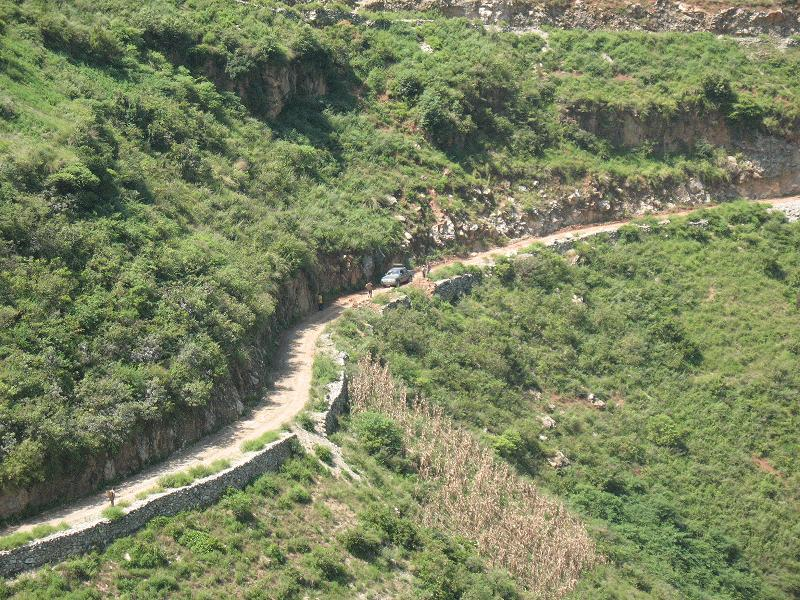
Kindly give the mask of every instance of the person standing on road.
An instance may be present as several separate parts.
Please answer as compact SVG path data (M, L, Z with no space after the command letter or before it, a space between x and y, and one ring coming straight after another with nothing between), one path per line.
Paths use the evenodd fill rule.
M430 261L426 261L424 266L423 269L423 277L427 279L431 278L430 277L431 267Z
M323 298L322 294L318 294L317 296L317 300L319 312L323 310Z
M368 298L372 298L374 286L372 282L371 281L366 284L365 288L368 294Z
M114 489L110 489L106 492L105 496L109 501L112 508L115 504L115 493Z

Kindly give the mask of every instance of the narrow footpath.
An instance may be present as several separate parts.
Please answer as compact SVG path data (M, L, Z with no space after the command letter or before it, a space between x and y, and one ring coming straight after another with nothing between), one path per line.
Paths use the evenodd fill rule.
M117 501L133 503L137 494L153 488L162 476L179 472L198 464L207 464L218 459L227 459L233 466L245 458L240 447L243 442L257 437L264 432L277 429L292 420L303 408L309 398L312 368L317 340L328 324L336 320L343 311L368 301L365 291L340 297L323 310L312 314L285 332L276 351L276 363L271 374L272 386L263 399L240 419L152 467L114 486ZM565 230L545 237L527 237L516 240L508 245L460 258L456 257L437 262L433 267L440 267L457 262L475 265L490 265L497 256L510 256L536 242L547 244L616 230L629 220ZM4 535L18 531L26 531L37 525L67 523L70 527L102 519L101 511L109 505L103 494L99 493L63 507L45 512L0 532ZM758 201L783 211L795 218L800 218L800 196ZM686 214L692 210L682 210L658 216ZM382 293L389 290L376 289L374 293ZM418 272L415 279L422 277Z

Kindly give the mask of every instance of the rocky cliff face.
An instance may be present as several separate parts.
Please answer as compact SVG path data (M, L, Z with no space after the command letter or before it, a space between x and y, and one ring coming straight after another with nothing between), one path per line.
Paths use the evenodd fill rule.
M173 64L185 66L198 75L202 75L214 83L218 89L234 93L238 95L247 108L256 115L274 119L279 116L287 104L298 98L322 96L328 93L328 71L316 64L297 59L286 62L278 60L271 62L256 62L247 69L234 75L228 71L226 58L218 54L203 54L183 49L170 52L167 57Z
M545 174L529 188L504 180L491 187L466 190L471 207L481 207L479 217L445 210L439 206L441 199L432 194L427 197L428 209L417 219L404 219L407 248L418 252L442 247L459 247L463 249L482 249L499 243L504 239L533 235L547 235L562 228L616 220L650 212L666 211L679 207L690 207L739 198L757 199L800 194L800 143L795 139L788 139L757 131L741 138L722 121L699 122L692 128L696 117L687 116L684 122L675 124L674 133L668 133L669 123L659 122L651 129L633 119L611 137L622 147L635 147L653 139L656 132L664 132L662 150L668 151L695 138L713 140L730 152L724 161L725 179L707 183L697 178L651 184L641 180L625 180L604 176L590 176L579 182L568 184L548 179ZM582 125L596 133L604 128L603 120L593 116L585 119Z
M360 256L347 255L321 257L316 267L302 271L284 284L272 319L253 334L250 346L241 352L246 357L214 391L213 399L208 405L144 425L125 442L117 452L97 454L80 471L65 473L61 476L27 488L8 486L0 488L0 519L37 511L50 505L81 497L100 489L104 484L129 475L237 419L244 412L246 399L262 396L268 382L266 378L280 335L294 322L316 309L316 293L330 297L338 291L361 288L366 280L385 267L386 258L367 255Z
M653 111L646 114L639 114L631 109L617 109L604 106L571 106L565 108L563 118L576 122L579 127L610 143L616 150L631 150L649 143L653 152L659 155L680 152L684 153L692 151L698 142L703 141L716 146L731 148L734 140L740 137L751 137L753 132L749 131L740 136L733 131L725 116L715 111L705 111L699 107L685 107L678 112L667 115Z
M326 94L328 90L327 75L318 68L296 60L287 64L271 64L262 66L235 78L228 77L223 66L212 60L207 60L200 67L200 72L211 80L220 89L236 93L247 107L255 113L275 118L279 115L287 104L296 98L321 96Z
M618 4L580 0L550 1L524 0L361 0L361 6L374 10L437 10L447 16L478 19L488 24L515 29L533 29L545 26L564 28L659 31L708 31L713 33L740 36L772 35L787 38L800 32L800 13L797 8L788 6L773 8L739 6L715 10L689 3L666 0L644 1L640 3Z

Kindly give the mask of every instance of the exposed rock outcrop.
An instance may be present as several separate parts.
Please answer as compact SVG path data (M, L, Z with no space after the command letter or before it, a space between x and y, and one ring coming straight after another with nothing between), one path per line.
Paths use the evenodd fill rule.
M466 273L461 275L438 281L435 284L433 294L442 299L449 302L456 300L469 293L477 282L478 278L473 273Z
M297 98L322 96L328 93L328 84L325 72L316 67L296 61L286 64L264 65L234 78L228 77L223 65L208 59L199 68L200 72L211 80L218 88L236 93L247 107L255 113L275 119L289 102Z
M770 35L787 38L800 32L800 14L797 8L784 5L774 8L743 6L714 9L689 3L666 0L645 1L621 6L610 3L569 0L562 2L527 0L363 0L359 5L372 10L437 10L447 16L475 19L500 27L521 30L537 29L543 26L566 28L660 31L703 31L738 36Z
M381 315L385 315L388 311L389 312L396 310L400 308L411 308L411 300L406 294L402 294L398 296L389 300L386 304L381 307Z

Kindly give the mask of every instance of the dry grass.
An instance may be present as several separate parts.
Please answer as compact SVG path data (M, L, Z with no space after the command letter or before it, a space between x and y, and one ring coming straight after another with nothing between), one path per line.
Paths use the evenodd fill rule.
M539 493L534 485L515 474L507 464L498 460L467 431L456 424L438 407L418 398L411 399L402 385L396 383L386 368L369 359L362 359L350 389L353 412L375 410L390 416L402 428L415 456L421 479L435 483L432 497L425 507L423 516L428 525L446 529L474 540L480 553L496 566L507 569L538 598L559 598L574 587L581 573L599 562L594 544L578 519L569 514L562 504Z

